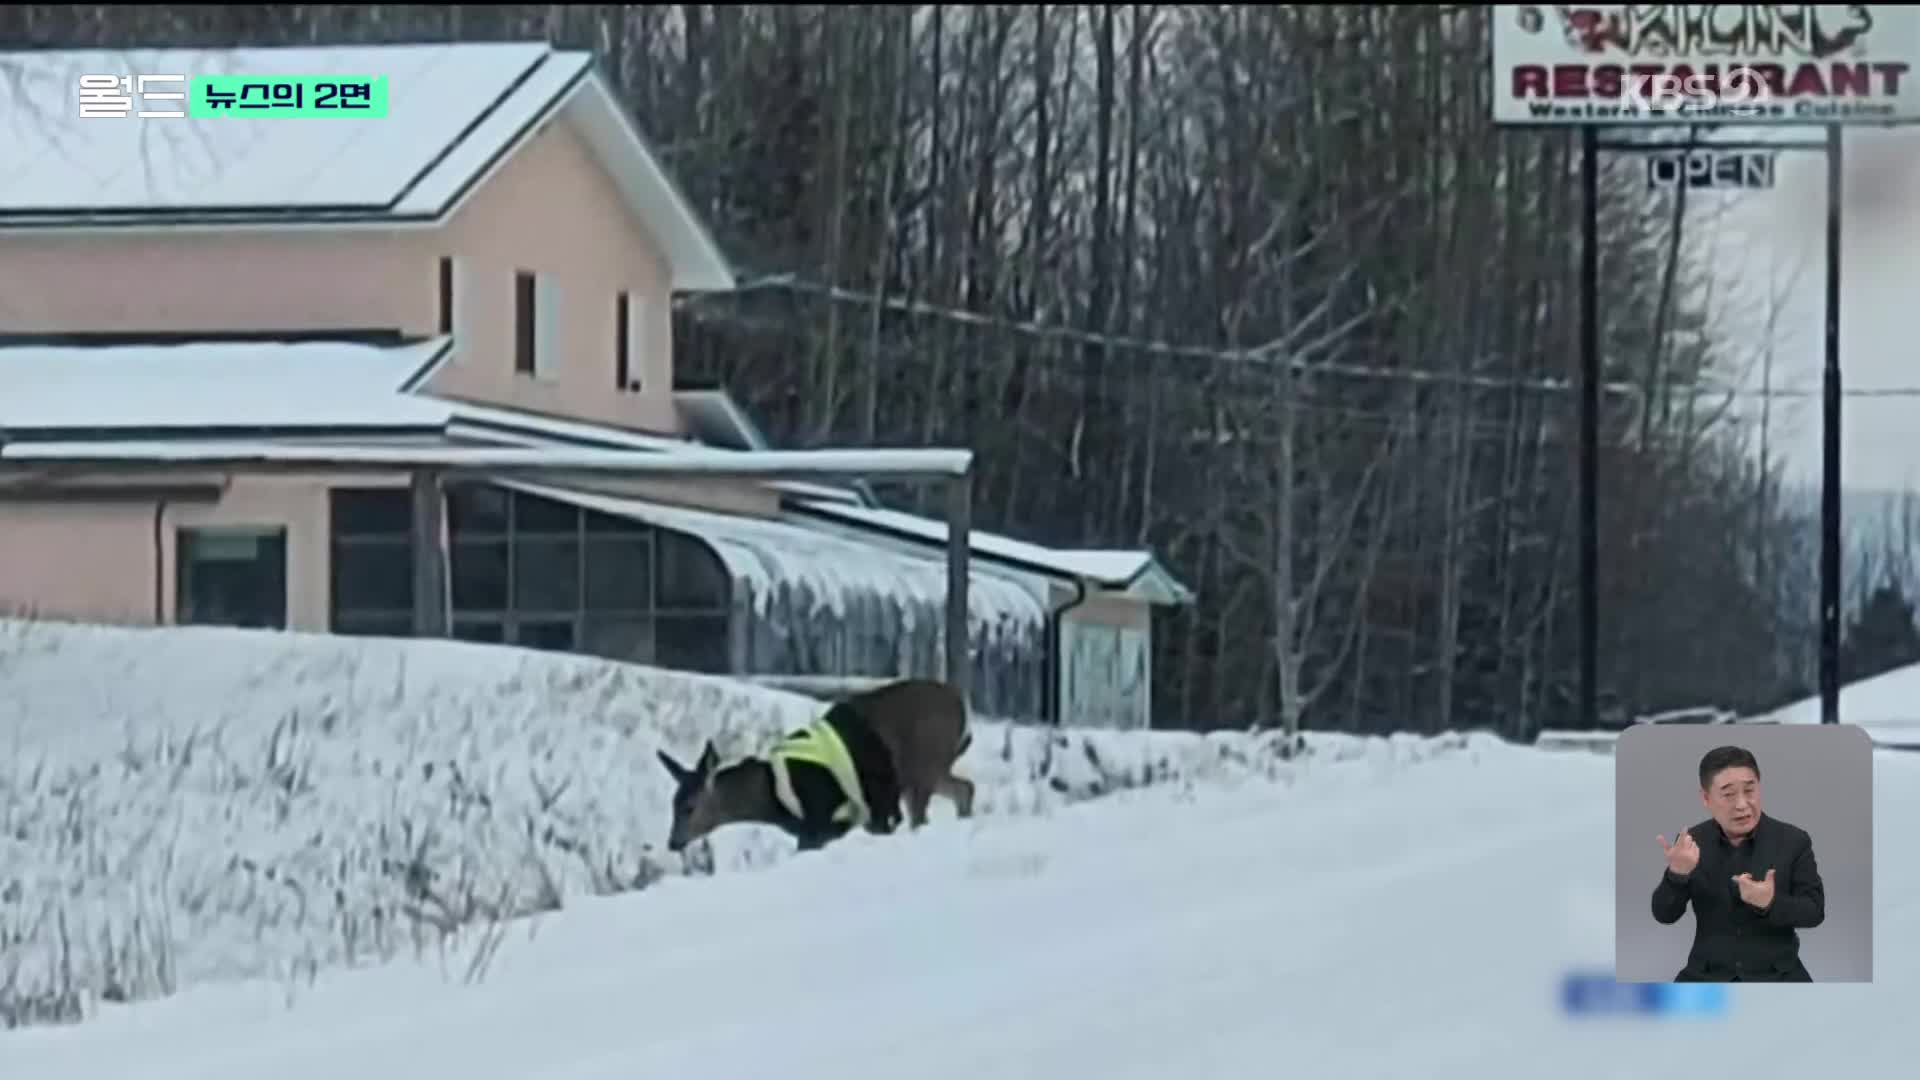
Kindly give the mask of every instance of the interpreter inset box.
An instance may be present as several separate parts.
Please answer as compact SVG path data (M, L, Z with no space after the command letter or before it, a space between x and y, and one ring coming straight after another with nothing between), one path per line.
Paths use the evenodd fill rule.
M1615 977L1620 982L1871 982L1872 978L1873 757L1870 737L1854 725L1701 725L1636 725L1623 732L1616 746Z

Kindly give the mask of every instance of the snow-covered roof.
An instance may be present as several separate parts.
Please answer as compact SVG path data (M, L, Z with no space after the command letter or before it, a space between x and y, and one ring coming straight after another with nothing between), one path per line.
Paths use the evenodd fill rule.
M765 600L782 581L806 581L814 595L837 609L856 593L910 597L943 604L948 584L943 560L892 551L838 537L792 522L710 512L639 499L524 482L506 481L503 486L588 509L695 536L708 543L734 578L748 583L757 603ZM969 575L968 608L973 623L989 629L1006 620L1023 623L1043 622L1049 611L1044 589L988 566L976 566Z
M717 387L674 389L672 398L685 423L704 443L742 450L761 450L771 448L771 441L746 412L725 389Z
M515 409L455 400L450 402L453 412L447 433L452 437L533 446L580 446L670 452L704 448L692 440L614 427L604 424L537 414Z
M1151 551L1100 549L1054 549L975 529L970 534L970 547L983 556L1051 575L1094 584L1101 589L1126 592L1153 603L1170 605L1190 603L1194 595L1163 566ZM874 530L917 543L944 544L947 532L946 522L895 510L807 501L795 506L799 511L865 529Z
M645 475L747 477L873 475L931 477L964 475L971 468L971 451L950 449L831 449L770 451L754 453L695 448L672 454L596 449L426 445L333 445L269 440L133 439L126 440L10 441L0 444L0 463L95 467L107 469L184 465L212 468L291 467L299 469L438 470L481 472L568 472Z
M344 342L202 342L164 345L0 346L0 460L19 463L311 467L548 469L760 476L796 500L797 509L854 531L883 534L902 546L945 545L946 522L857 504L857 493L832 481L861 475L958 475L971 466L967 450L862 449L817 451L719 449L688 440L427 395L417 389L431 370L454 354L450 337L384 347ZM1055 550L975 529L969 539L975 555L1028 575L1085 583L1160 604L1188 603L1193 595L1147 551ZM428 436L490 445L396 446L394 438ZM355 446L318 445L317 437L351 435L364 440ZM659 462L636 461L635 453L663 455Z
M736 283L722 253L585 52L558 52L543 42L102 51L56 50L0 53L0 221L4 229L273 225L437 225L544 122L557 115L572 123L667 255L676 290L726 290ZM139 117L140 109L183 109L185 102L142 102L137 92L141 75L253 75L385 76L389 111L385 117ZM126 117L82 117L78 105L79 77L89 74L129 76L135 84L133 111ZM184 92L178 82L150 85L156 92Z
M0 432L15 438L36 432L121 430L145 432L279 429L291 431L400 429L434 431L444 426L454 413L452 404L399 390L451 353L451 338L387 347L341 342L205 342L165 345L72 346L19 345L0 348Z
M35 440L35 451L17 445L10 458L64 456L77 460L127 459L205 462L228 455L238 460L325 462L312 444L273 450L273 435L305 440L321 434L432 436L523 450L529 454L595 455L623 461L632 451L670 455L683 464L691 454L770 468L785 460L814 480L774 480L781 490L825 501L839 493L821 463L835 460L854 472L959 475L971 460L967 450L861 449L822 451L738 450L600 424L433 396L418 390L432 370L454 355L453 339L445 337L390 347L348 342L209 341L166 344L0 346L0 440ZM367 446L370 454L389 454L389 446ZM454 452L470 456L482 448L469 446ZM239 437L246 443L208 442Z

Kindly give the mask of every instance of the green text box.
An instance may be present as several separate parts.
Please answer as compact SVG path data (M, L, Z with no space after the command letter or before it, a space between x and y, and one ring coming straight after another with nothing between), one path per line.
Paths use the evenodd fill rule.
M385 118L388 112L388 80L386 76L361 76L214 75L195 77L191 83L188 115L195 118L244 117L338 117Z

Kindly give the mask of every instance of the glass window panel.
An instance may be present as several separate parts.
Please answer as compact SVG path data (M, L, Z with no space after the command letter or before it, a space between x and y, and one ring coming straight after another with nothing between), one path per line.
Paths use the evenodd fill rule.
M570 618L578 609L580 601L579 589L580 553L577 538L524 537L516 537L513 549L514 608L522 612L566 613Z
M729 620L725 614L707 615L661 615L656 618L654 647L655 663L664 667L713 674L725 673L731 668L728 636Z
M336 635L407 637L412 636L413 628L411 614L395 612L343 612L336 615L330 631Z
M645 615L619 616L599 615L586 618L581 648L583 652L625 662L652 663L654 652L653 620Z
M486 643L502 643L505 639L505 627L503 622L497 619L469 619L455 619L453 630L453 637L458 640Z
M278 528L252 529L213 529L180 529L177 534L177 618L180 623L278 629L285 629L287 604L285 531Z
M650 534L651 528L643 523L626 518L590 510L582 510L583 527L590 534L619 534L633 536L644 536Z
M505 538L497 540L481 540L461 539L453 542L451 574L452 602L455 610L504 611L509 607L509 547Z
M517 629L517 640L519 644L533 648L560 651L573 650L575 643L575 624L570 620L522 620Z
M405 488L340 488L331 490L332 533L336 536L405 536L411 534L412 514L411 491Z
M685 535L662 530L655 535L658 552L658 607L672 610L725 611L728 605L728 577L720 561L702 541Z
M646 611L652 605L652 544L649 536L590 535L585 544L586 558L585 604L588 611Z
M505 536L508 531L510 493L504 489L485 484L470 483L449 486L447 496L450 534L456 537L474 535Z
M512 496L514 511L514 529L516 533L575 536L580 526L580 512L576 507L557 501L516 492Z
M403 538L336 540L333 546L332 575L332 606L335 614L350 610L410 610L413 602L411 544Z

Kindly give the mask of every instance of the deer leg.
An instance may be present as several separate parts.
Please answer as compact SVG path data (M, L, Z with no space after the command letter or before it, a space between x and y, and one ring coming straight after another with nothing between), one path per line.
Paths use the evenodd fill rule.
M918 829L927 824L927 814L932 792L917 785L905 791L910 823L913 829Z
M975 786L970 780L949 774L940 781L940 793L952 800L961 819L972 818L975 793Z

